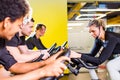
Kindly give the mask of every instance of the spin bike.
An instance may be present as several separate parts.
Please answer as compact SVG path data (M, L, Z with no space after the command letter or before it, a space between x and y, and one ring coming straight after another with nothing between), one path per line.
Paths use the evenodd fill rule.
M94 70L98 68L98 66L95 66L89 63L86 63L86 62L79 58L72 58L71 61L70 65L73 67L74 67L74 71L72 73L77 76L79 74L80 68L84 67L84 68L88 69L91 79L92 80L100 80L97 75L96 71Z
M70 49L68 49L65 47L67 43L67 41L63 43L63 45L56 47L57 44L55 42L50 49L49 48L48 52L50 55L51 56L58 52L59 50L60 52L61 47L63 49L63 53L57 57L59 58L61 56L65 56L69 57L70 55ZM41 80L59 80L62 76L63 78L64 74L62 74L58 77L53 77L55 76L47 77L40 79ZM40 57L35 60L32 61L35 62L42 61L42 57L45 55L42 54L39 56ZM67 67L70 67L68 68L72 70L72 66L66 61L63 61L63 63L65 63Z
M62 61L64 62L62 63L65 63L67 67L71 72L72 73L76 76L79 74L80 68L84 67L84 68L88 69L89 72L91 77L91 80L100 80L98 77L96 71L95 73L95 69L98 67L91 64L85 62L79 58L73 58L72 57L71 62ZM55 42L50 49L49 48L48 52L50 55L51 56L59 51L60 51L61 48L65 51L60 55L58 57L62 56L66 56L69 57L70 55L70 49L68 49L65 47L67 43L67 42L68 41L64 42L62 46L60 46L56 47L57 44ZM59 80L62 76L63 78L64 74L62 74L58 77L53 77L55 76L47 77L40 79L41 80ZM41 56L37 59L33 61L35 62L42 61L42 57L45 55L40 55Z

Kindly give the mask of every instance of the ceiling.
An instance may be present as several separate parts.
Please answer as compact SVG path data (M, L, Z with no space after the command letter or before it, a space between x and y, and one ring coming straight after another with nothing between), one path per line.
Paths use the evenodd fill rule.
M93 19L97 18L96 19L104 18L107 19L108 24L120 24L120 0L116 0L112 1L114 0L107 1L109 0L104 1L106 0L93 1L95 0L86 0L88 1L84 0L67 0L68 3L67 4L68 7L67 8L68 12L67 10L68 14L68 21L83 21Z

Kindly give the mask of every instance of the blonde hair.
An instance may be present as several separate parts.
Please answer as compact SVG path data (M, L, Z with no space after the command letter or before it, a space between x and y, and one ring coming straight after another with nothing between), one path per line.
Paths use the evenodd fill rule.
M97 25L95 26L98 27L98 28L102 26L104 31L105 29L105 24L103 20L101 19L96 20L98 19L93 19L95 20L90 20L88 24L88 28L89 27L93 25Z

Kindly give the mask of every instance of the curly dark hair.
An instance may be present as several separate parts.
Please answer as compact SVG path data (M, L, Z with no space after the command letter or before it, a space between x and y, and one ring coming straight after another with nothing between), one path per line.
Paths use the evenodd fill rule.
M0 0L0 22L4 20L6 17L10 17L11 21L12 22L13 22L17 19L21 17L24 17L29 11L30 10L29 5L26 1L27 0Z

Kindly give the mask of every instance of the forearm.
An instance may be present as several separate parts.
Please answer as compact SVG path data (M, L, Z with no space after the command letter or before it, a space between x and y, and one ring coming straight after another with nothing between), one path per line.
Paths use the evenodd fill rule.
M13 73L28 73L26 72L32 71L46 65L46 62L45 61L41 61L41 62L27 63L17 63L10 67L9 70Z
M18 46L19 49L21 53L26 54L34 54L32 53L36 54L37 53L38 54L39 52L39 55L41 50L33 50L27 49L29 48L25 45L21 46L22 45Z
M42 69L38 69L25 74L24 76L23 74L24 78L23 76L21 80L38 80L44 77L46 77L44 69L40 68Z
M41 53L39 52L41 51L37 52L39 54L31 53L26 53L26 54L21 52L17 47L13 47L7 46L7 48L12 56L19 62L26 62L30 61L39 57ZM24 50L23 52L25 52Z
M32 53L37 54L41 54L41 50L32 50L28 49L28 53L34 54Z
M103 59L99 57L95 57L84 54L82 54L81 59L85 61L86 62L90 63L94 65L99 65L105 61L104 59L103 61Z
M41 54L40 53L38 54L30 53L28 54L21 54L18 56L16 56L16 60L19 62L28 62L38 58Z
M16 75L11 77L6 77L0 78L2 80L37 80L45 76L45 72L44 74L43 70L39 69L37 70L36 70L29 72L25 74Z

